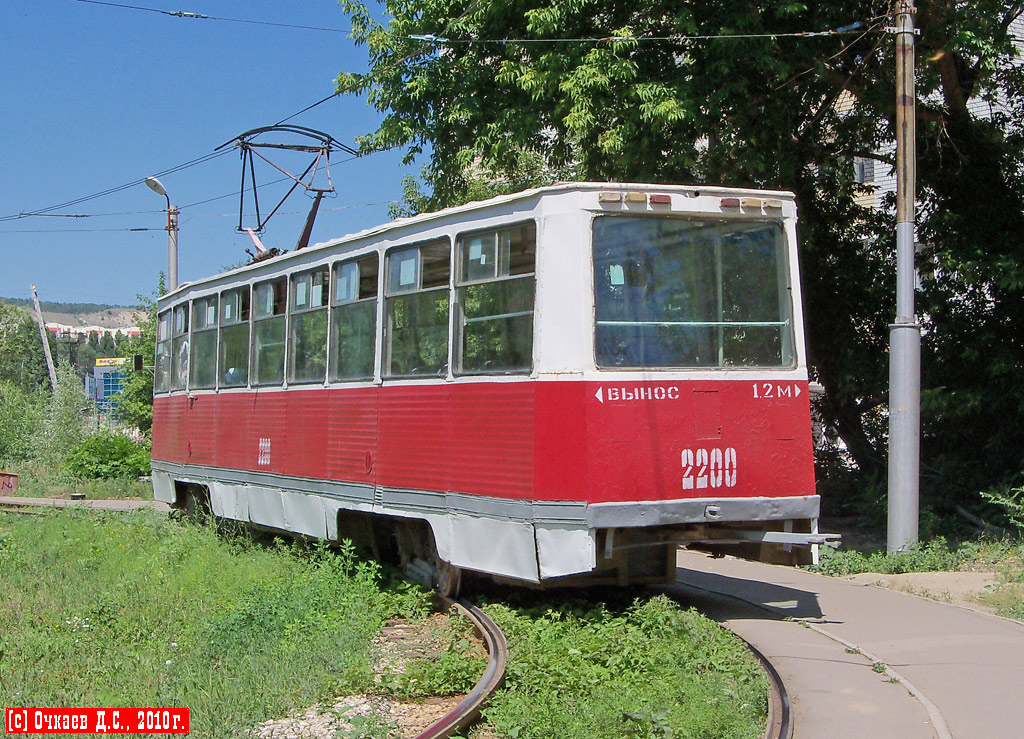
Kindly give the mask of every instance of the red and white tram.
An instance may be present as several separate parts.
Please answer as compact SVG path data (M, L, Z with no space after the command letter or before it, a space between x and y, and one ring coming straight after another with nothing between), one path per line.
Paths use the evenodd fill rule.
M739 544L756 556L815 541L819 501L814 484L811 429L796 250L796 207L791 193L696 187L575 183L538 189L409 218L181 286L160 300L152 453L155 497L179 507L205 502L216 516L328 540L352 538L438 579L465 569L532 583L648 581L671 577L678 543Z

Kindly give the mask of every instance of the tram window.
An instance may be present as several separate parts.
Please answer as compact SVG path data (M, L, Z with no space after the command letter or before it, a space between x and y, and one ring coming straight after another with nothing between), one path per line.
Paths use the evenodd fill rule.
M594 220L593 233L596 315L595 343L597 364L603 367L699 367L786 366L793 362L791 313L782 229L778 224L762 222L697 221L680 219L606 216Z
M171 390L181 390L187 387L189 361L189 316L188 303L173 308L173 331L171 361Z
M333 303L331 323L329 364L331 381L373 378L374 372L379 256L375 253L362 258L336 264L334 270L332 297Z
M286 327L286 319L285 312L287 283L284 277L278 279L254 285L253 304L253 318L251 360L253 385L273 385L282 383L284 374Z
M224 292L221 297L220 335L218 364L220 376L219 381L220 387L245 387L248 381L250 296L249 287L239 289Z
M154 391L159 393L168 391L170 386L171 362L172 316L172 312L169 310L159 314L156 351Z
M288 348L288 383L323 382L326 376L327 354L327 343L328 267L323 267L292 276L292 297L291 304L290 337Z
M194 300L192 304L193 330L190 365L191 369L190 388L215 388L217 369L217 319L218 297L214 295L206 298Z
M385 297L386 328L384 374L391 377L412 376L444 376L447 369L450 265L450 246L447 240L395 250L387 254L387 289Z
M534 275L536 252L535 224L531 222L508 228L460 236L458 243L459 278L457 284L456 346L458 350L457 372L461 374L528 372L532 367L533 321L535 282Z

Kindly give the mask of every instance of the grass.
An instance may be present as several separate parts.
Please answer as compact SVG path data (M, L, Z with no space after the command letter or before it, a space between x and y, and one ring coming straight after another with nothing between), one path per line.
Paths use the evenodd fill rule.
M5 493L20 497L67 497L72 493L84 493L89 500L122 499L153 500L152 483L136 479L106 479L76 480L55 471L38 461L27 461L2 466L4 472L12 472L19 475L18 488L12 493Z
M373 685L371 640L390 615L425 615L427 597L418 591L379 588L377 566L355 561L350 551L306 550L292 546L259 547L242 538L223 540L210 529L174 522L147 511L126 515L72 509L31 517L0 513L0 706L189 707L194 735L206 737L240 736L260 721L283 715L326 697L369 690Z
M768 686L760 667L739 640L694 610L684 610L663 596L646 596L621 609L601 605L564 603L518 607L492 602L485 610L499 623L509 640L510 654L505 688L483 712L485 722L472 736L518 739L557 737L561 739L617 739L621 737L690 737L694 739L734 739L760 737L766 721Z
M901 552L890 554L882 551L864 552L853 550L823 549L821 564L807 568L822 574L839 577L865 573L896 574L919 572L974 570L986 570L995 573L998 579L996 586L980 597L982 603L996 609L997 614L1024 621L1024 543L1019 539L1001 539L981 538L963 542L951 548L943 537L939 537Z
M996 573L999 579L996 587L982 597L982 602L996 609L1000 615L1024 621L1024 542L1018 540L1014 542L1006 541L991 542L980 550L978 561Z

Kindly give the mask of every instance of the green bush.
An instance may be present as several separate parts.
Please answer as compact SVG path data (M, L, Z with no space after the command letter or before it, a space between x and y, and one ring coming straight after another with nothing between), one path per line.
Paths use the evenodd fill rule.
M839 577L865 573L898 574L913 572L940 571L954 571L959 569L975 555L967 545L951 551L944 537L937 537L923 544L916 544L902 551L891 554L879 551L867 554L854 550L835 550L828 548L823 549L820 564L807 568L822 574Z
M121 434L109 432L104 432L88 438L73 448L67 459L67 469L74 477L82 479L111 479L132 478L150 474L150 451L145 445L138 444Z
M1020 532L1024 534L1024 487L1012 488L1005 487L981 492L982 498L999 508L1001 512L1008 522Z

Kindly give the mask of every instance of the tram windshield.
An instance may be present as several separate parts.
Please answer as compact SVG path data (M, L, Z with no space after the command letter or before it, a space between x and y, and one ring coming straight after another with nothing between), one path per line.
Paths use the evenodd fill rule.
M681 367L758 367L787 366L793 363L791 302L786 267L784 234L779 223L619 216L596 217L593 227L596 315L595 338L597 365L606 368Z

